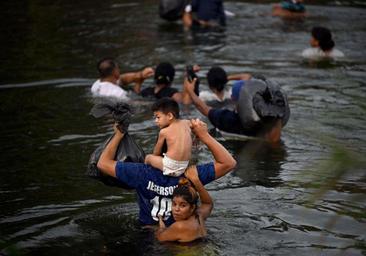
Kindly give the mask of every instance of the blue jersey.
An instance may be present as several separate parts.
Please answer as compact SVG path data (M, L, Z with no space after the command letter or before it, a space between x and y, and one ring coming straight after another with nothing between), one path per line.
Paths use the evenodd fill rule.
M174 189L178 186L179 177L166 176L158 169L156 169L149 165L138 163L117 162L115 170L116 172L116 177L120 180L136 190L138 196L139 212L139 219L142 224L147 225L153 225L158 223L158 216L162 216L166 225L171 225L174 221L171 213L172 201L172 196ZM208 163L210 164L198 165L197 168L198 174L201 181L204 185L214 180L215 176L214 163Z

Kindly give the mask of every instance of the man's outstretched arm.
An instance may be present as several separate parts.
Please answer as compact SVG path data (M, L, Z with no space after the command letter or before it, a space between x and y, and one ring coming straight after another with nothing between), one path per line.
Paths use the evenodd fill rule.
M134 87L133 88L134 92L138 94L141 90L141 86L144 80L154 75L154 71L152 68L148 67L140 71L134 72L125 73L120 76L120 83L123 85L127 85L133 83L134 83Z
M194 89L195 84L197 79L195 77L192 82L189 82L187 78L185 78L184 83L185 90L186 90L191 98L193 103L200 112L207 117L209 112L211 109L211 107L210 107L195 94Z
M194 119L196 120L191 120L192 130L197 137L206 145L211 152L215 160L214 162L215 172L215 179L222 177L226 174L236 166L236 161L224 146L223 146L211 136L208 132L206 124L198 119Z

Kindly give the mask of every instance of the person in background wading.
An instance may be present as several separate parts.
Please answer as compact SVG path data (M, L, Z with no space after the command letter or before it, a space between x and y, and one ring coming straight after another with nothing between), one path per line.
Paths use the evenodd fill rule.
M141 89L141 86L144 80L154 75L154 70L149 67L142 69L141 71L125 73L121 74L118 64L114 60L110 58L104 58L98 62L97 67L99 74L99 80L95 81L91 88L91 91L94 96L113 97L120 99L124 99L127 98L128 92L121 87L134 83L133 90L135 93L139 93Z

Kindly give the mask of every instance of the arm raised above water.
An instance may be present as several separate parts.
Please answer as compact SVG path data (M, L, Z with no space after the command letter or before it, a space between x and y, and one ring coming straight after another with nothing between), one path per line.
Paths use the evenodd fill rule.
M223 146L217 141L208 133L207 126L205 123L198 119L192 119L191 122L191 127L193 132L208 148L211 152L215 160L214 162L215 174L215 179L218 179L226 174L236 166L236 161L224 146Z
M103 151L97 164L97 167L104 173L110 176L115 177L116 177L115 169L117 161L113 160L116 153L117 148L120 142L124 136L123 132L122 134L114 125L114 129L115 133L113 137L109 143L107 145Z
M198 209L198 214L203 218L201 219L206 220L208 216L210 216L211 212L213 208L213 201L210 195L201 182L198 176L197 169L193 167L191 167L186 170L185 175L193 184L199 195L200 200L201 204Z
M203 115L208 116L208 114L211 108L195 94L194 89L195 84L197 80L195 77L192 82L189 82L187 78L185 78L184 83L184 87L186 91L189 95L193 103L196 107Z
M125 73L120 76L120 83L123 85L127 85L133 83L135 83L133 89L137 94L140 93L141 89L141 86L144 80L154 75L154 71L151 67L147 67L140 71L134 72Z

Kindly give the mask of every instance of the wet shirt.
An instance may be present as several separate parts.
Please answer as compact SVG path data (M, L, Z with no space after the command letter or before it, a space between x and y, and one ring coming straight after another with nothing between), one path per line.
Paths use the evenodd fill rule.
M221 109L211 108L208 114L208 117L213 126L214 126L220 130L226 132L244 135L251 136L255 136L257 132L253 131L246 131L243 126L239 117L238 113L232 110L226 109Z
M302 53L302 56L305 58L315 59L328 58L341 58L345 56L344 53L339 50L335 48L328 52L325 52L319 48L307 48L309 49L305 49Z
M174 221L171 213L172 203L172 196L174 189L178 186L179 177L167 176L163 175L162 171L152 167L152 166L140 163L135 163L117 162L115 170L116 172L116 177L121 181L125 183L130 187L136 189L138 197L139 210L139 220L144 225L155 225L158 221L158 216L162 216L166 225L171 225ZM198 165L197 168L198 174L201 181L204 185L214 180L215 176L214 163L207 163L209 164Z
M94 96L114 97L119 98L127 98L127 92L121 88L117 85L110 82L103 82L99 80L98 80L92 85L91 90Z
M158 99L166 97L171 98L174 94L178 92L178 90L169 86L162 88L159 92L155 94L154 89L154 87L149 87L142 90L140 94L141 94L142 97L154 97Z
M231 100L231 91L230 89L226 89L225 91L224 89L224 94L223 99L221 99L214 93L210 91L205 90L200 92L199 97L201 99L204 101L214 101L223 102L227 100Z
M195 13L198 20L208 21L212 21L216 22L221 25L224 26L226 25L226 18L223 5L223 1L221 0L193 0L191 4L192 6L192 11Z

